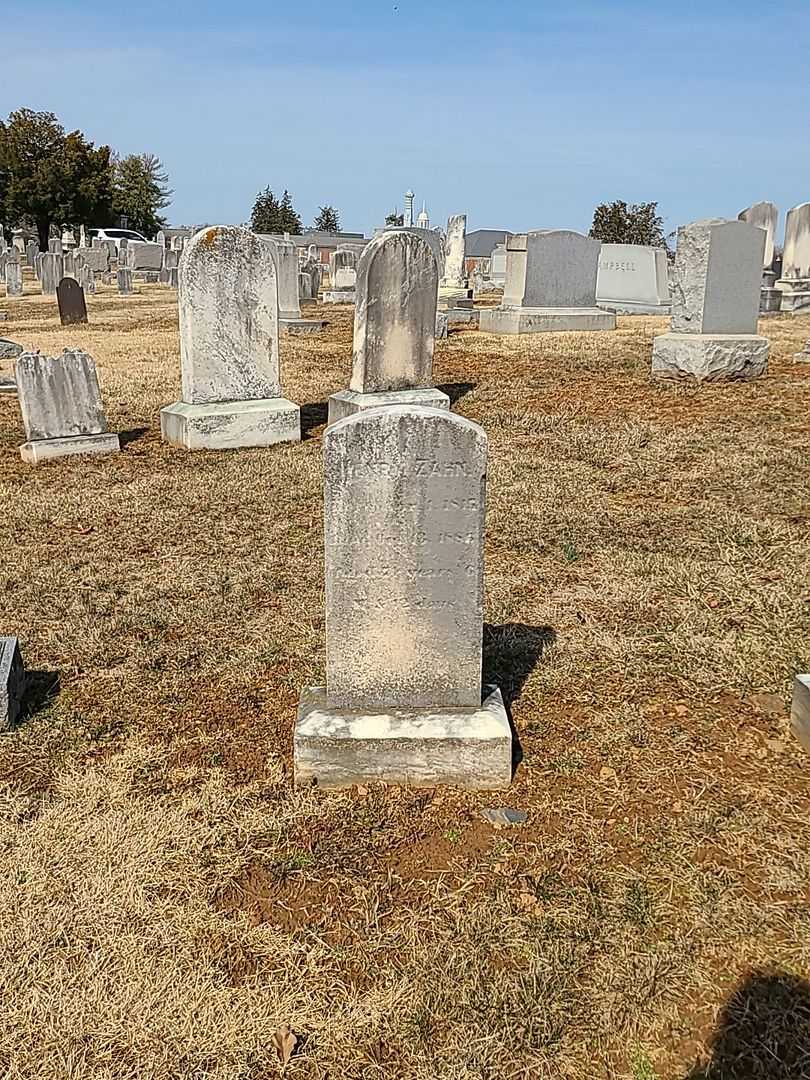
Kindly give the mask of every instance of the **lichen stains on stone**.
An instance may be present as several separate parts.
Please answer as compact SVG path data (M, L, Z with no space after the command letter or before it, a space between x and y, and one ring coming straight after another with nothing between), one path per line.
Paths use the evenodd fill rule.
M206 247L211 248L215 242L219 232L219 229L215 227L207 230L203 239L202 244Z

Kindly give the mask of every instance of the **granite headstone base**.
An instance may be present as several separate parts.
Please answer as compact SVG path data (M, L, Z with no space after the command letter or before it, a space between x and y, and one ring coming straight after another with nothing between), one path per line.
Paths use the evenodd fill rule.
M160 410L162 439L171 445L193 450L198 449L219 450L252 447L266 447L282 442L301 441L300 407L283 397L218 403L190 404L181 401Z
M653 338L652 377L658 379L677 379L692 378L699 382L725 380L745 380L759 377L767 371L769 342L767 338L756 335L712 335L667 333Z
M100 433L31 440L20 446L21 458L27 463L36 465L49 460L72 455L90 455L114 453L120 450L119 435L111 433Z
M480 324L481 309L461 307L450 307L444 313L448 321L448 326L452 328L460 327L464 326L478 328Z
M332 289L330 290L325 290L323 294L323 303L336 304L354 304L356 299L356 291L353 289Z
M596 308L538 308L501 306L496 308L481 309L479 327L482 332L505 335L515 335L551 332L615 330L616 318L614 313Z
M759 311L761 315L767 315L779 313L782 307L782 299L783 295L782 291L774 287L767 287L763 286L760 291L760 302Z
M512 733L500 689L492 686L485 687L481 707L424 709L387 708L378 710L329 708L324 687L312 687L302 692L294 735L295 782L299 785L313 784L330 789L376 781L420 787L430 787L443 784L470 790L497 790L509 787L512 776Z
M279 329L293 335L303 335L321 332L328 324L327 320L317 319L291 318L279 318Z
M15 725L20 715L25 688L25 671L17 637L0 637L0 730L8 730Z
M667 317L671 315L671 303L654 304L637 301L604 299L600 297L596 299L598 307L617 314L630 315L640 314L645 315L657 315Z
M791 714L791 730L806 751L810 752L810 674L797 675L794 681Z
M328 402L328 427L350 415L369 409L395 405L427 406L433 408L450 409L450 400L448 395L435 388L426 389L409 389L372 393L364 393L348 390L331 395Z
M799 311L810 307L810 279L783 279L776 281L776 288L782 293L781 304L781 311L790 313Z

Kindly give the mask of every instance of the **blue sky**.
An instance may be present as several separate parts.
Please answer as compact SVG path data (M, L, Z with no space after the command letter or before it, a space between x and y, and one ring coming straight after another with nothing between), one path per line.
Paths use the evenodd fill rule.
M656 3L625 0L616 3L453 0L317 0L287 5L271 0L139 0L107 3L3 0L0 114L21 106L54 111L68 129L79 128L96 143L108 143L121 153L151 151L162 157L176 194L167 214L174 224L245 221L259 188L289 189L306 224L325 202L339 207L343 228L369 233L410 187L427 203L433 224L466 210L469 228L589 227L594 206L603 200L658 201L668 228L703 216L732 216L755 200L772 199L782 211L810 198L810 23L793 0Z

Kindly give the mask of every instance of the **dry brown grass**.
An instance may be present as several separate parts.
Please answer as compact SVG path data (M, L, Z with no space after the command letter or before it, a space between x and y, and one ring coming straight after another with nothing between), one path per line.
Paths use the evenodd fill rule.
M454 408L485 426L490 440L485 666L507 688L525 759L505 797L373 788L338 795L291 788L291 732L299 688L324 676L320 436L327 394L347 384L351 312L333 308L323 337L283 341L284 392L305 406L306 441L268 451L189 454L161 445L157 410L178 396L176 303L158 286L126 300L107 290L90 300L91 326L60 329L53 302L33 296L0 304L11 313L0 334L51 352L74 344L97 358L111 428L129 433L122 455L26 468L16 452L22 437L15 399L0 399L0 491L3 499L1 632L19 634L34 681L33 715L0 742L0 1075L9 1080L262 1080L279 1075L272 1034L287 1021L301 1040L285 1074L292 1078L404 1078L424 1080L615 1077L808 1078L810 1070L810 883L807 760L787 734L784 704L793 672L810 669L810 371L790 359L810 333L810 318L779 317L762 324L772 341L771 374L753 385L659 388L648 383L651 342L663 320L622 318L616 334L541 335L520 341L460 333L437 348L437 378L461 393ZM484 823L479 809L503 803L528 810L527 826L499 831Z

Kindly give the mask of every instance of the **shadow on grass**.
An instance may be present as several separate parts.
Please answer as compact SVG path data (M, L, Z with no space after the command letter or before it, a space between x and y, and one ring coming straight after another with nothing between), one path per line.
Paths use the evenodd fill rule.
M519 696L529 676L540 661L544 651L557 641L556 631L548 626L536 626L519 623L508 623L500 625L485 624L483 639L483 681L485 685L494 684L500 687L512 731L513 747L513 774L523 758L523 751L512 717L511 706Z
M302 440L315 437L311 434L313 429L327 423L328 415L328 402L317 402L302 405L300 410L301 422L301 432Z
M148 427L139 427L119 432L119 441L122 448L132 442L134 442L143 437L148 431Z
M475 389L476 384L465 382L459 382L438 385L437 389L448 395L450 399L451 406L455 404L458 400Z
M36 714L47 708L57 697L61 688L61 675L60 671L28 670L25 676L25 688L22 696L20 714L16 726L20 725Z
M810 983L800 977L782 972L754 972L743 980L728 1000L719 1017L710 1044L710 1058L707 1063L693 1068L684 1080L799 1080L810 1077Z

